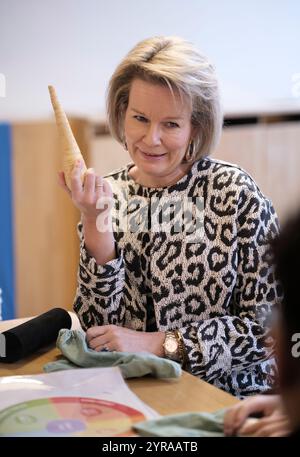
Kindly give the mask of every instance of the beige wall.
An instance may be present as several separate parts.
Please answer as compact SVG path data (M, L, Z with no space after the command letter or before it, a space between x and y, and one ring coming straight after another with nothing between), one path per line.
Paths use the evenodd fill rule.
M53 307L60 307L71 309L75 291L79 246L76 231L76 225L79 219L79 214L64 191L57 185L57 172L61 167L61 156L55 123L41 123L18 123L13 125L13 136L14 226L16 290L16 311L17 317L28 316L39 314ZM86 123L82 121L73 121L72 127L82 151L87 151L86 130Z
M105 134L94 137L91 140L89 158L89 166L93 167L97 173L103 176L118 168L123 166L131 161L129 154L118 142L111 138L110 134Z

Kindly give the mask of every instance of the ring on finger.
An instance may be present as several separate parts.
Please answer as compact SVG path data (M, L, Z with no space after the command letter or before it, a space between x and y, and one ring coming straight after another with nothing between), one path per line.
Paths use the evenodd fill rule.
M95 184L95 188L103 188L104 186L103 182L96 182Z

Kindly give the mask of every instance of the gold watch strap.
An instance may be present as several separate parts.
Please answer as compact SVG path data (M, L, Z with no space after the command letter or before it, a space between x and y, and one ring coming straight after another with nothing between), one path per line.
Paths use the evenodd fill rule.
M175 331L174 329L174 333L178 342L178 350L179 354L180 362L182 365L185 365L186 361L186 355L185 348L181 332L180 331L176 329Z

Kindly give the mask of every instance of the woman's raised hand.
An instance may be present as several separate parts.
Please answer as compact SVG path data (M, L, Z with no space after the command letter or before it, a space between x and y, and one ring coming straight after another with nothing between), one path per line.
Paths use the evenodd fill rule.
M63 171L59 172L59 183L64 190L70 195L74 204L79 210L86 221L93 222L96 220L100 213L104 212L108 213L112 206L113 193L110 184L106 180L99 176L97 176L92 168L90 168L86 171L83 184L81 179L82 169L84 165L81 160L77 160L70 176L71 189L69 189L66 183L65 176Z

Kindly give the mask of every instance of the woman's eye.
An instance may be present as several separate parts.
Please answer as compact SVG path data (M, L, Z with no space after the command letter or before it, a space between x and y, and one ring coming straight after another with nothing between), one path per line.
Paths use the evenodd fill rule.
M168 128L178 128L179 126L177 123L173 122L167 122L166 125Z
M145 122L148 120L143 116L137 115L133 117L140 122Z

